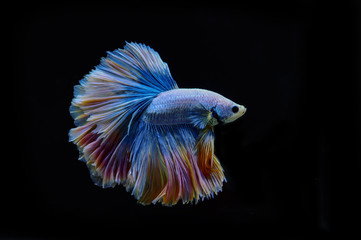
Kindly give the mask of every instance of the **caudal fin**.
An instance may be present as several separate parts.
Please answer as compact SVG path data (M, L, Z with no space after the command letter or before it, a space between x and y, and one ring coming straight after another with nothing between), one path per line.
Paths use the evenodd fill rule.
M108 53L107 57L103 58L100 64L83 79L74 89L74 96L70 108L70 112L77 127L70 130L68 140L77 145L80 153L79 159L87 163L94 181L98 185L105 187L113 186L125 182L130 167L128 150L131 143L129 135L132 129L137 129L138 120L142 113L148 106L154 97L161 92L178 88L170 73L168 66L161 59L158 53L143 44L127 43L125 47Z

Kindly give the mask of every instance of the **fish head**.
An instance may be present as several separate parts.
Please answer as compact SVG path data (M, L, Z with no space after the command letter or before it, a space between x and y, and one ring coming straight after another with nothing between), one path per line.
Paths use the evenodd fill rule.
M235 103L232 101L228 99L223 99L220 101L218 101L216 106L212 108L212 117L216 119L218 123L222 123L224 124L232 122L244 115L246 111L246 108L242 105Z

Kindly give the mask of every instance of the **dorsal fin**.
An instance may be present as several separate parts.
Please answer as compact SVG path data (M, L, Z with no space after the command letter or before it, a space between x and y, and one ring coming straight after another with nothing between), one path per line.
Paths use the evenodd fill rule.
M118 49L113 52L108 52L108 56L102 61L106 61L107 68L109 66L117 71L122 75L140 84L140 87L152 92L161 92L173 89L178 88L177 84L173 79L167 64L163 62L158 53L148 46L141 44L133 43L128 43L123 49ZM102 64L98 67L102 69Z

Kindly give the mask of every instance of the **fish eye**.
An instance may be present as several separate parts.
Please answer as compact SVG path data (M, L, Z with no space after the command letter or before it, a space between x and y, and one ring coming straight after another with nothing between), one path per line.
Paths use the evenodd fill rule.
M232 108L232 112L235 113L237 113L239 109L238 106L233 106Z

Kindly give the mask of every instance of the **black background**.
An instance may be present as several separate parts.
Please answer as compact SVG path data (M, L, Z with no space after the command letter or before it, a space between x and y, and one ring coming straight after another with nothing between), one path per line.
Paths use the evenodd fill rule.
M361 120L360 101L360 26L361 3L356 1L333 3L306 1L265 2L253 1L239 4L221 4L170 5L160 2L149 4L120 2L116 4L92 3L85 5L62 2L13 6L7 24L11 27L12 83L11 102L16 120L10 123L12 131L11 145L15 147L2 169L3 183L1 236L18 238L72 238L96 236L124 237L127 232L137 236L141 233L167 237L163 230L173 228L172 235L196 233L205 234L236 232L236 238L248 235L259 237L277 236L289 239L329 238L338 234L350 234L360 227L360 197L361 183L360 124ZM227 180L221 193L212 199L193 204L165 207L159 205L141 206L122 186L111 189L102 189L92 184L86 165L78 160L78 153L74 144L68 143L68 130L74 126L68 110L73 94L73 87L110 51L124 47L125 41L145 43L155 49L169 66L173 77L180 87L197 87L215 91L247 107L248 111L242 119L228 125L216 127L216 154L224 167Z

